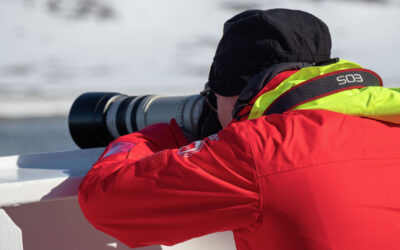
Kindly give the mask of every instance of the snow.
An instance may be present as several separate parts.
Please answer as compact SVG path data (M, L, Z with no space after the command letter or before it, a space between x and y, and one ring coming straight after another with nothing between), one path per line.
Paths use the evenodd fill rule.
M49 0L26 1L0 0L0 117L26 117L66 115L74 99L82 93L90 91L111 91L134 95L150 94L179 95L198 93L207 79L209 66L222 31L223 22L245 8L288 8L305 10L319 17L327 23L331 30L333 41L333 55L356 62L379 73L388 87L396 87L400 81L400 74L398 60L400 55L398 47L400 40L400 5L398 1L373 2L369 1L289 0L285 1L263 0L239 0L167 1L157 0L145 1L102 0L94 1L112 9L111 18L101 19L94 15L89 15L79 18L70 17L79 0L59 1L63 3L61 12L48 12Z

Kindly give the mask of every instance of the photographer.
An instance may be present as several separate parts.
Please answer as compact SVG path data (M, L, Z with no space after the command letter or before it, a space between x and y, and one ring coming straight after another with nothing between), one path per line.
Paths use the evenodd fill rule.
M400 183L397 178L400 174L400 94L398 89L383 89L381 79L377 74L349 61L330 58L331 40L328 28L321 20L306 12L282 9L263 10L250 10L239 14L227 21L210 70L209 81L203 94L207 97L199 124L199 135L205 139L189 143L175 121L151 125L135 133L120 137L110 144L82 182L79 193L79 201L84 215L96 228L113 236L131 247L159 244L171 245L196 237L215 232L232 230L238 250L260 249L366 249L400 249Z

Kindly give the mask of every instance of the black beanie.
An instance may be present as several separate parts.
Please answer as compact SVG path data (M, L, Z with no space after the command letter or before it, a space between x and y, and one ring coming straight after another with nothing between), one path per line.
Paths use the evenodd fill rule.
M232 96L239 95L243 89L254 75L274 64L288 62L299 62L318 63L326 61L330 59L331 44L331 37L327 25L316 17L306 12L296 10L280 9L273 9L269 10L251 10L245 11L233 17L224 23L223 35L218 45L209 76L209 85L212 90L218 94L224 96Z

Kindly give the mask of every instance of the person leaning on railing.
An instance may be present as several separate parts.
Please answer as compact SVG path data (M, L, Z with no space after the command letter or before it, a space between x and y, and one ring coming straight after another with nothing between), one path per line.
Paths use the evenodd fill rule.
M327 25L311 14L302 11L283 9L249 10L236 15L225 23L222 37L217 48L204 94L207 98L200 130L206 138L188 144L183 134L174 121L149 126L138 132L120 137L110 144L82 182L79 193L79 201L84 215L94 227L113 236L131 247L159 244L171 245L196 237L220 231L233 230L237 250L297 249L400 249L400 155L400 89L383 88L379 75L351 62L330 57L331 39ZM219 123L211 123L207 116L218 116Z

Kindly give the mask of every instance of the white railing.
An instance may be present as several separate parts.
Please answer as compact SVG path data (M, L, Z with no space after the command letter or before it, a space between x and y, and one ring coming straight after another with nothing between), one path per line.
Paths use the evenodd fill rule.
M83 177L102 152L104 148L97 148L64 152L57 152L40 154L0 157L0 250L18 250L22 249L29 250L92 250L130 249L123 244L111 237L93 228L82 215L76 198L79 185ZM177 250L205 250L231 250L235 248L232 232L223 232L197 238L171 247L161 246L154 246L139 248L137 249L156 250L172 249Z

